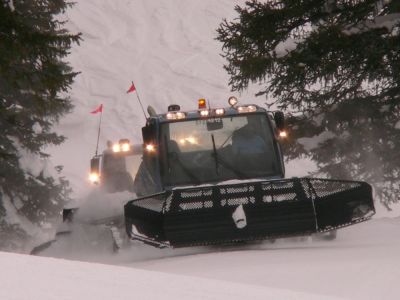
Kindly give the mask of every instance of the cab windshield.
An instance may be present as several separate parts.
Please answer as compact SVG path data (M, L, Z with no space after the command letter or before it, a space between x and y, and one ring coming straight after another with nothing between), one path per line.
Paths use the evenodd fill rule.
M160 137L164 146L161 150L161 166L162 178L165 186L188 185L193 185L235 179L248 179L279 175L280 171L278 158L273 142L272 129L265 114L251 114L219 118L196 120L188 120L161 124Z

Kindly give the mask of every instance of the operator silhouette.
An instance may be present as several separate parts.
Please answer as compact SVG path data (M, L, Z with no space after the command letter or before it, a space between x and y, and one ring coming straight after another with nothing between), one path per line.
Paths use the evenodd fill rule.
M259 118L252 116L254 117L248 117L247 120L248 123L234 132L232 138L232 145L234 155L241 154L259 154L267 152L267 146L264 140L260 131L261 124Z

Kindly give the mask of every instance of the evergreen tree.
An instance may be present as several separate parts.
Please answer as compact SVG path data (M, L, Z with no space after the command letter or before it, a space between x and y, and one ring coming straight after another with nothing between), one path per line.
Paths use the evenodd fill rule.
M52 126L65 114L71 111L72 105L67 93L77 73L63 60L69 53L72 43L79 43L80 34L71 34L64 28L65 22L62 15L72 4L61 0L46 1L26 0L2 0L0 8L0 176L0 248L10 247L10 236L26 237L27 233L18 224L18 218L41 225L59 213L69 191L68 182L61 177L52 175L46 166L48 155L42 151L45 145L59 145L65 139L52 131Z
M225 67L230 76L230 84L233 90L242 90L252 82L262 83L264 87L257 95L266 95L269 104L292 113L289 121L292 139L288 142L286 151L290 158L302 156L308 157L316 162L321 173L331 177L366 180L373 183L381 201L386 204L398 201L400 193L399 181L400 177L400 2L396 0L334 0L275 0L259 2L255 0L247 2L244 7L236 7L239 18L230 23L225 19L218 29L218 40L223 43L223 51L228 63Z

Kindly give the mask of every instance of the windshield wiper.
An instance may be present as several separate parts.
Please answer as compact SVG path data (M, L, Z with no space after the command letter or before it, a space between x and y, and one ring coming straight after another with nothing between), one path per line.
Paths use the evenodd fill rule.
M241 171L236 169L224 160L218 156L218 155L215 143L215 139L213 134L211 134L212 141L213 145L213 154L212 156L214 157L216 165L216 172L218 176L219 174L218 170L219 164L220 164L227 169L228 169L234 173L238 178L242 179L246 178L246 175L242 172Z
M218 156L216 147L215 142L214 134L211 134L211 136L213 147L213 156L215 160L216 170L216 174L219 175L218 169L219 165Z
M164 135L163 138L164 138L165 152L168 173L170 173L171 169L170 164L169 153L169 149L166 135Z

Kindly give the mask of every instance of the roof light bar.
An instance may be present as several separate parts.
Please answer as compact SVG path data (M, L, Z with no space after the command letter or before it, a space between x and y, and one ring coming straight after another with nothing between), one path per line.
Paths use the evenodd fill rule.
M241 106L237 107L238 112L241 113L255 112L257 111L257 107L254 105L249 105L247 106Z
M209 114L209 110L201 110L200 112L199 110L200 116L205 117L207 117Z
M186 117L185 113L181 112L169 112L166 114L166 118L170 120L184 119Z
M218 115L223 115L225 112L226 111L222 108L217 108L219 109L215 109L215 114Z
M129 140L127 139L121 139L119 142L112 145L112 150L114 153L123 152L129 152L131 150L131 146Z
M130 149L130 144L128 143L125 143L121 144L121 151L124 152L128 152Z
M121 145L116 143L117 144L113 144L112 149L113 152L118 153L116 152L121 152Z

